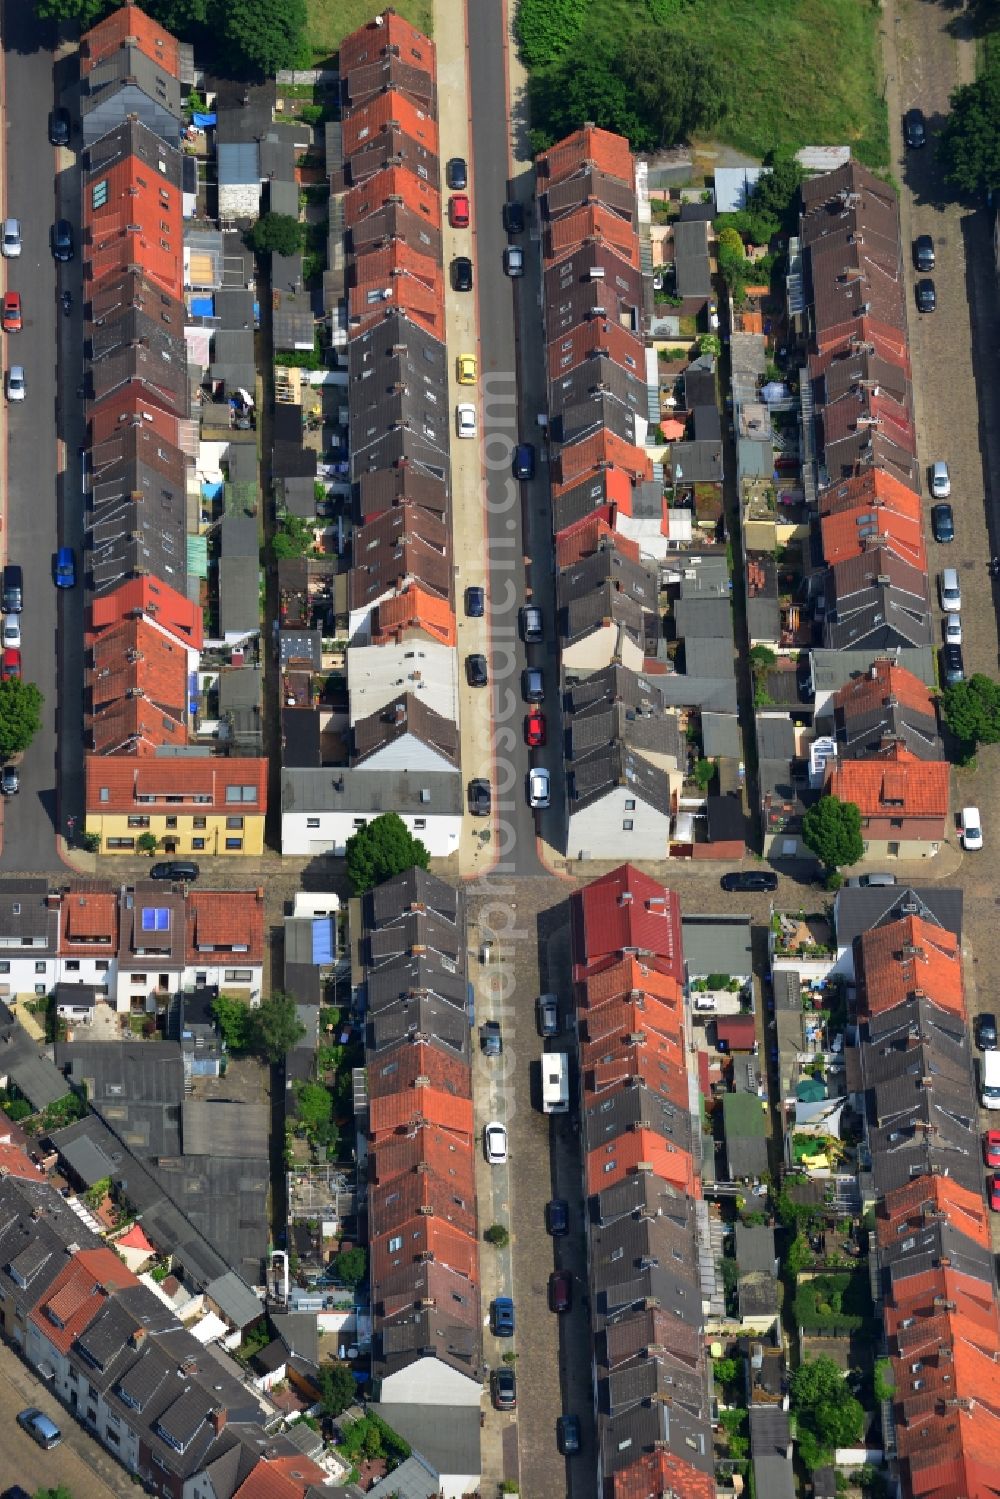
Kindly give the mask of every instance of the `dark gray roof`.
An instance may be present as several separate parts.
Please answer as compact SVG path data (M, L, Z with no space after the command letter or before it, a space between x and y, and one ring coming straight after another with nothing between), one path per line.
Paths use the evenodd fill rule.
M703 483L721 484L724 477L722 441L712 438L708 439L675 442L670 445L669 460L675 484L688 485Z
M371 1053L378 1053L418 1034L430 1038L451 1053L467 1058L469 1054L469 1029L467 1012L454 1003L427 995L421 995L389 1004L374 1015L369 1028L368 1046Z
M601 171L591 162L585 168L547 187L541 197L542 214L548 219L556 219L568 212L592 202L611 209L623 218L635 222L636 196L631 185Z
M741 728L736 714L704 711L701 716L702 744L704 755L710 759L727 756L741 760L743 753L743 744Z
M90 194L105 172L131 157L137 158L157 174L157 178L179 192L182 184L182 155L141 119L133 116L127 118L89 145L86 156L83 177L84 194Z
M817 694L834 691L855 676L866 673L870 669L873 652L869 649L848 650L821 648L810 652L813 679ZM916 647L899 646L887 651L879 651L879 657L885 655L895 663L903 666L927 686L937 687L936 654L929 644Z
M459 891L445 881L423 869L413 868L382 883L366 898L366 923L370 926L382 926L396 922L402 914L415 905L425 906L446 921L464 922L464 902Z
M49 888L47 879L0 879L0 934L5 946L16 952L23 947L29 947L41 956L55 954L58 942L58 902L54 897L50 904L48 896Z
M673 604L673 617L678 638L688 641L695 639L714 639L727 642L731 647L733 639L733 617L731 600L726 597L697 596L679 598Z
M680 1109L667 1098L658 1096L649 1088L624 1088L610 1099L598 1098L586 1109L586 1136L588 1152L603 1147L623 1135L639 1129L649 1130L682 1150L689 1151L691 1147L691 1118L687 1109Z
M963 892L960 888L937 886L916 889L904 883L889 887L843 888L837 893L835 904L835 918L838 946L850 948L858 936L880 925L912 914L951 932L960 939L962 934Z
M855 651L862 647L881 653L898 647L929 645L934 635L928 580L925 573L898 558L886 547L880 546L828 568L825 575L827 610L824 626L824 646L835 649L842 648Z
M774 1230L768 1226L743 1224L738 1222L735 1231L736 1258L741 1276L755 1273L775 1277L777 1273L777 1254Z
M212 342L212 356L209 368L210 379L223 381L227 394L234 394L240 388L246 389L253 395L256 370L254 359L254 329L228 329L219 327L214 332Z
M753 972L750 916L691 912L682 918L683 952L688 977L692 979L706 976L710 973L744 976Z
M302 668L319 671L322 665L322 638L320 630L279 630L277 640L279 670L284 672L291 667Z
M85 1086L89 1105L109 1124L127 1147L143 1158L177 1154L181 1148L180 1103L184 1093L184 1073L180 1043L165 1041L153 1046L129 1042L76 1040L56 1043L56 1062L78 1086Z
M359 766L401 740L419 741L443 760L457 769L459 764L459 740L457 724L438 713L414 693L406 692L368 716L355 722L353 729L353 758L355 766Z
M673 222L674 261L676 280L676 294L683 298L709 298L712 294L711 270L708 246L708 224L701 220L682 220Z
M341 811L358 815L393 811L401 814L458 816L464 809L462 778L456 770L419 771L370 769L364 766L335 769L308 766L283 769L281 777L281 805L284 812L306 812Z
M448 1419L442 1420L440 1405L393 1404L374 1403L371 1408L378 1414L439 1474L452 1476L478 1474L482 1467L481 1451L480 1416L478 1407L453 1405L448 1407Z
M749 1412L752 1459L756 1491L770 1499L795 1499L796 1487L792 1462L793 1443L788 1412L776 1407L752 1407Z
M569 816L597 803L618 787L627 786L639 801L648 805L664 816L668 816L672 807L668 774L637 751L632 750L623 740L617 740L589 751L579 759L571 760L568 765Z
M80 106L84 144L88 146L129 116L137 116L168 144L176 147L179 141L182 110L180 84L177 78L145 54L137 44L126 41L112 53L101 58L82 82Z
M94 594L99 596L113 590L130 578L148 574L170 585L184 597L186 593L187 564L186 547L186 502L184 494L157 488L151 495L135 500L120 497L98 507L96 499L87 538L89 583ZM147 486L147 470L141 469L134 474L142 488Z
M790 759L795 756L795 731L791 720L788 716L757 713L756 730L758 750L761 758L773 760Z

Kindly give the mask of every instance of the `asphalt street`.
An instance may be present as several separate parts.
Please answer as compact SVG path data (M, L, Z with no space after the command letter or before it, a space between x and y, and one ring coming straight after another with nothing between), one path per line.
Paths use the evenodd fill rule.
M42 728L22 760L20 793L5 804L0 870L51 871L59 867L55 840L58 816L81 815L83 588L58 593L53 584L53 560L61 538L76 548L79 571L83 521L77 451L82 439L82 413L76 397L82 334L79 260L57 268L49 250L49 231L54 219L65 214L78 226L76 175L71 154L51 147L47 139L47 113L56 101L56 61L43 29L24 0L3 0L5 165L4 214L21 220L22 256L4 261L5 287L22 293L24 330L5 337L4 369L17 362L25 369L26 401L6 406L6 491L3 512L3 551L7 560L20 563L24 571L24 609L21 617L23 676L39 686L44 698ZM64 287L74 294L72 317L64 317L58 300ZM63 686L59 687L59 650L68 643ZM66 473L63 454L72 453L71 469Z

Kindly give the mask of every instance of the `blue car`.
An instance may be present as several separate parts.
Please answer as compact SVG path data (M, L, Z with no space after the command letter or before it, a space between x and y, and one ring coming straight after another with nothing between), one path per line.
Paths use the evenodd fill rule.
M515 1322L514 1305L512 1299L508 1297L498 1297L492 1301L490 1309L490 1316L492 1331L496 1337L506 1337L513 1336L515 1331Z
M73 588L76 582L75 555L73 549L69 547L62 547L57 551L54 579L56 586L60 588Z

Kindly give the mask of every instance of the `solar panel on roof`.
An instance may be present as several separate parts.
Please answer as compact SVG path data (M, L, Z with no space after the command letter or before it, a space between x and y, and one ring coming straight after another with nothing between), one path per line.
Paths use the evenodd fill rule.
M145 932L165 932L170 930L170 913L169 908L143 908L141 912L141 929Z

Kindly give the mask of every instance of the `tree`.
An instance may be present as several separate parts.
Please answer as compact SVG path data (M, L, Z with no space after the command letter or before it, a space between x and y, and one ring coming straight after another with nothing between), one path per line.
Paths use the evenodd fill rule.
M961 192L972 195L989 193L1000 184L1000 65L993 63L973 82L957 89L950 97L951 112L940 134L938 153L947 181Z
M319 1376L320 1403L326 1415L335 1418L342 1414L356 1399L357 1387L350 1365L340 1362L328 1362L320 1366Z
M343 1285L355 1287L365 1279L367 1271L367 1258L365 1250L359 1246L353 1246L338 1253L334 1261L335 1273Z
M799 1454L807 1470L811 1471L829 1461L835 1448L853 1446L863 1432L864 1414L862 1406L851 1393L841 1371L831 1359L825 1356L803 1362L791 1377L791 1407L796 1416Z
M979 744L992 744L1000 742L1000 684L977 672L972 677L944 689L942 709L944 720L951 731L970 752Z
M269 212L256 221L250 231L251 247L259 254L277 253L284 256L293 256L301 250L303 241L303 228L298 219L290 215Z
M136 848L137 852L147 855L151 855L155 853L158 847L158 840L156 835L149 831L145 831L140 834L136 842Z
M629 32L622 46L619 68L628 88L632 106L639 118L638 139L630 139L634 149L653 149L672 146L689 138L695 131L715 124L725 111L727 97L721 74L712 52L702 43L677 34L647 31Z
M41 726L41 709L44 699L36 684L11 678L0 682L0 759L6 760L27 749Z
M713 1360L713 1371L716 1384L722 1389L734 1385L740 1373L742 1365L741 1361L731 1357L720 1357Z
M333 1106L332 1096L327 1088L321 1084L310 1082L296 1082L295 1087L299 1121L309 1134L315 1134L329 1124L332 1118Z
M861 832L861 815L858 806L852 802L845 802L832 795L825 795L805 811L802 822L803 840L829 870L855 863L863 857L864 847Z
M503 1249L509 1244L510 1238L509 1232L505 1225L497 1223L487 1228L483 1238L497 1249Z
M355 895L360 895L387 879L414 867L427 869L430 855L423 843L412 835L397 813L383 813L353 834L346 844L346 870Z
M221 36L233 63L259 76L270 77L280 70L302 66L306 61L306 0L224 0L215 13Z
M54 1487L39 1488L34 1494L33 1499L73 1499L73 1495L70 1489L61 1483Z
M287 515L281 519L272 539L271 551L276 560L286 560L305 556L314 548L315 540L312 529L304 519L293 515Z
M228 1050L235 1053L245 1052L251 1050L251 1010L245 1002L221 993L212 1005L213 1018L219 1029Z
M514 29L522 62L530 69L545 65L565 53L579 32L588 8L587 0L519 0Z
M773 156L768 163L770 170L763 172L750 191L747 205L751 215L756 219L757 232L754 236L755 243L766 243L780 230L792 231L797 226L798 192L806 174L794 156L781 157Z
M290 995L277 991L250 1012L250 1048L267 1061L276 1064L282 1061L286 1054L305 1033L305 1028L298 1019L295 1001Z

